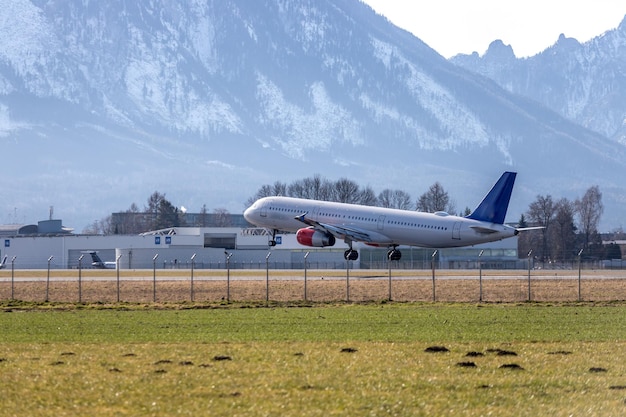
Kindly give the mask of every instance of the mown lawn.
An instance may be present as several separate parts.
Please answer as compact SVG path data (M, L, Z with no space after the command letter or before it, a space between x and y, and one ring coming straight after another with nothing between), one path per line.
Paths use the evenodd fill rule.
M626 411L626 304L417 304L409 303L266 306L251 304L192 306L186 304L154 306L134 305L4 305L0 318L0 415L193 415L244 416L287 415L395 415L399 416L478 415L518 416L623 415Z

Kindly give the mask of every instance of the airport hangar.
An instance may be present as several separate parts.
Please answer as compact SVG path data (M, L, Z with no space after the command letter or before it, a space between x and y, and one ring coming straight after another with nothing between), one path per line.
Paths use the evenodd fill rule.
M222 269L228 267L235 269L302 269L306 266L313 269L341 269L347 267L342 253L349 247L343 242L338 240L334 247L317 248L300 245L292 233L276 235L277 245L270 248L268 244L270 237L267 230L249 227L175 227L133 235L95 235L73 234L70 229L63 227L61 220L46 220L34 225L0 225L0 260L7 256L7 269L13 260L15 269L75 269L79 267L79 259L83 256L80 267L91 268L92 259L88 252L95 250L103 261L114 261L119 258L119 269L190 268L193 258L194 268ZM502 241L469 247L438 250L435 258L437 268L456 269L476 269L480 266L487 269L517 269L526 267L526 259L518 259L517 236ZM389 267L386 257L387 249L371 247L363 244L354 244L360 253L359 260L351 262L351 269L384 269ZM434 249L401 246L402 258L394 267L404 269L429 269L432 264Z

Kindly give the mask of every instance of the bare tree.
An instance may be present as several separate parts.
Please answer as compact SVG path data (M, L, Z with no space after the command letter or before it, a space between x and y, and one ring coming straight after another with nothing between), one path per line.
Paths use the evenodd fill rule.
M537 226L542 226L541 232L542 236L540 248L536 248L535 253L539 252L540 259L544 262L550 257L550 252L548 242L550 227L555 215L555 205L551 195L544 196L538 195L535 201L530 204L527 214L530 222Z
M379 194L378 199L378 203L381 207L392 208L407 210L411 209L411 198L409 194L401 190L395 190L385 189Z
M376 206L378 202L377 198L372 188L368 186L360 191L359 194L358 203L363 205L372 206Z
M556 260L564 261L573 260L576 242L576 228L574 224L574 204L564 197L555 204L555 214L552 227L550 240L552 243L552 248L551 252Z
M315 176L296 181L288 187L288 195L293 197L328 201L332 199L333 191L333 186L331 182L316 174Z
M218 208L213 211L215 226L218 227L228 227L232 226L232 217L230 213L227 209L223 208Z
M246 205L247 206L249 206L253 204L258 199L274 195L272 186L268 184L266 184L261 186L257 192L247 200Z
M304 180L298 180L288 186L288 195L292 197L299 198L311 198L310 190L306 186Z
M447 211L445 210L451 211L451 207L449 205L450 201L449 196L440 183L437 182L430 186L428 191L420 196L416 205L416 210L426 212Z
M579 221L579 228L582 234L583 240L583 248L588 249L590 244L592 235L597 234L598 225L604 209L602 202L602 194L597 185L596 185L589 188L581 199L577 199L575 203L575 208Z
M288 185L277 181L272 185L264 185L258 190L254 196L250 197L247 201L248 206L252 205L255 201L261 198L276 195L286 195L292 197L328 201L332 201L375 206L379 204L378 198L372 188L368 186L361 189L357 183L347 178L342 178L333 182L326 179L317 174L314 176L295 181ZM410 195L400 190L394 191L388 191L389 195L388 201L395 207L405 209L410 209Z
M393 191L390 189L384 189L383 191L379 193L378 198L379 206L386 208L396 208L394 207L393 206L394 202L393 201Z
M206 227L208 222L208 219L206 203L205 205L204 203L200 211L199 222L199 226L204 227Z
M82 231L83 234L98 235L108 235L113 234L113 229L110 215L100 220L96 220L90 225L84 228Z
M346 178L341 178L335 182L334 187L334 194L335 196L334 201L345 203L351 203L353 204L358 203L360 198L359 187L355 182Z
M287 184L279 181L276 181L272 186L272 195L279 196L286 196L287 194Z
M318 173L314 177L310 178L305 178L304 183L305 187L309 190L310 199L323 200L327 201L332 199L333 193L333 184L329 180L322 178Z

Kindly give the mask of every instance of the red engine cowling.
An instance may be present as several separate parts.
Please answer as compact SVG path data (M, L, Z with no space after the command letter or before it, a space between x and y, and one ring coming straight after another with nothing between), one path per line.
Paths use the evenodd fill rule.
M315 247L319 247L334 246L335 242L335 237L331 234L319 231L312 228L302 228L297 231L296 236L298 243L307 246Z

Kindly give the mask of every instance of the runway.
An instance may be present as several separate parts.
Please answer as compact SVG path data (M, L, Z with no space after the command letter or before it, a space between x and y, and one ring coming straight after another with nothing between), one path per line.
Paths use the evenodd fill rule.
M339 269L327 270L243 270L210 269L212 270L193 270L193 280L199 281L223 281L228 279L234 281L263 281L269 279L273 281L302 281L306 276L307 280L343 280L347 278L355 280L388 280L390 276L394 280L432 280L433 274L437 280L510 280L523 279L540 280L569 280L586 279L626 279L626 270L580 270L580 276L578 270L544 270L538 269L526 270L437 270L433 271L429 269L419 270L343 270ZM108 269L59 270L51 270L49 274L46 270L37 269L35 270L15 270L12 277L10 269L0 271L0 282L33 282L50 280L52 282L70 282L79 280L104 282L120 280L128 281L189 281L192 277L192 271L188 269L160 269L120 270Z

